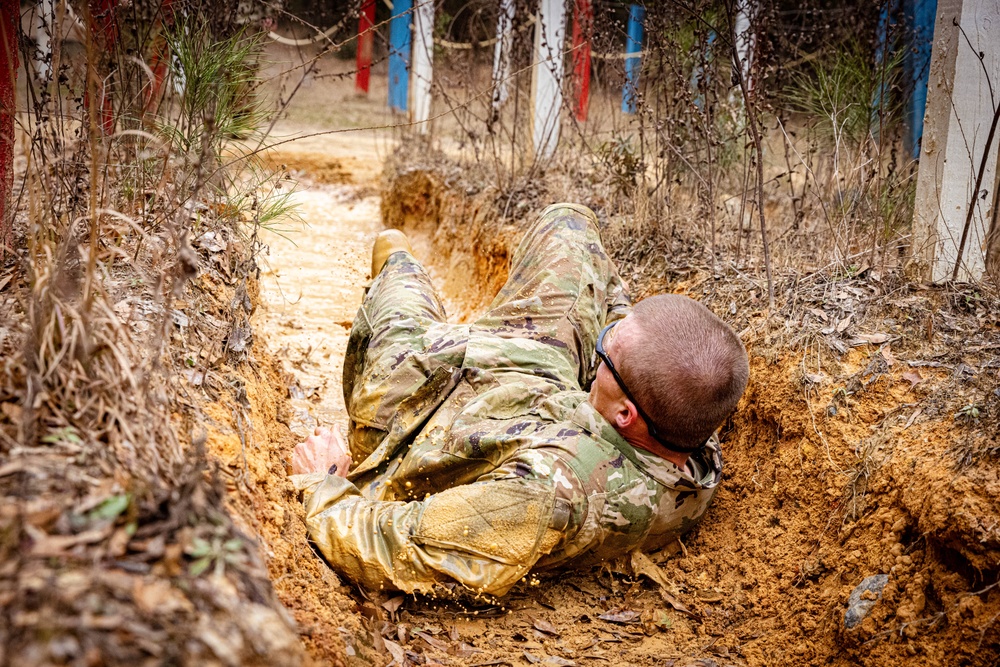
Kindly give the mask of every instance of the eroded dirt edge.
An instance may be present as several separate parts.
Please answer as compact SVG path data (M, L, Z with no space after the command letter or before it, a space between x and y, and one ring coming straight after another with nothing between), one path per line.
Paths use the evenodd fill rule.
M937 391L953 379L950 370L926 366L913 376L905 336L890 349L861 345L840 356L826 352L818 363L801 350L792 351L755 330L744 331L752 357L752 384L725 437L727 478L706 520L676 552L657 559L683 601L703 619L698 623L671 612L671 629L651 637L606 638L592 623L593 609L623 603L647 613L663 605L638 583L609 597L597 574L575 586L553 580L542 581L543 591L515 592L515 598L532 602L505 610L506 617L487 621L407 600L400 614L410 627L449 626L475 653L450 657L452 664L477 663L504 656L521 665L524 650L653 664L658 656L711 656L728 664L995 664L1000 651L1000 590L991 587L1000 568L1000 486L995 459L956 469L949 454L977 435L932 406ZM214 415L209 445L223 460L255 481L241 488L238 473L230 488L237 515L261 537L277 595L294 616L311 655L324 662L387 662L390 656L375 651L374 627L400 618L364 601L310 553L297 500L285 476L285 462L296 439L288 428L287 379L271 354L263 353L241 388L229 393ZM382 205L383 223L406 230L453 305L453 318L467 318L485 304L505 280L509 255L520 234L518 221L502 223L489 195L470 195L455 175L440 170L394 166L388 172ZM890 575L881 598L858 627L846 631L842 621L848 595L863 578L875 574ZM414 648L433 656L433 646L415 640ZM559 634L537 631L539 617L554 630ZM256 454L247 456L247 423Z

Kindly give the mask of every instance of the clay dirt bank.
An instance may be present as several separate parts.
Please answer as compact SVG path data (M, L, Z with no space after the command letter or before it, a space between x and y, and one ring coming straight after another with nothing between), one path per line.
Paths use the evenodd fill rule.
M625 272L637 294L664 289L702 298L740 331L751 353L752 381L739 410L724 430L726 480L703 524L648 563L614 562L587 574L531 577L495 605L365 593L336 584L336 576L314 560L308 583L296 573L303 551L285 541L301 539L299 510L283 479L263 473L256 486L269 497L253 504L279 597L298 619L314 656L330 660L343 639L345 656L429 664L544 664L809 665L995 665L1000 655L1000 589L1000 482L994 429L961 414L967 395L995 379L998 351L996 306L925 286L902 287L870 275L811 286L769 319L744 287L685 273L680 280L647 261L648 273ZM274 413L300 430L309 426L309 410L322 421L342 419L338 363L350 316L366 280L367 245L379 225L356 218L372 215L379 199L369 187L347 183L305 184L305 191L327 203L305 216L322 242L275 250L274 262L301 273L310 253L329 251L324 229L344 224L328 279L337 296L325 306L340 313L322 322L307 304L309 278L292 280L299 287L272 301L267 345L285 361L289 376L261 376L248 396L254 415ZM427 263L454 320L468 318L487 302L506 277L507 259L532 211L504 223L489 193L477 195L443 159L431 164L403 158L388 164L381 201L382 222L409 233L418 256ZM844 617L850 594L866 577L887 574L887 584L857 627L845 628ZM296 437L263 419L257 429L274 437L273 459L287 454ZM611 253L622 253L621 229L606 229ZM337 600L332 617L311 611L320 600ZM851 325L828 332L829 322L840 323L850 308ZM283 407L289 382L296 408ZM938 314L928 335L927 312ZM301 176L308 178L309 158L303 158ZM280 160L295 169L294 154Z

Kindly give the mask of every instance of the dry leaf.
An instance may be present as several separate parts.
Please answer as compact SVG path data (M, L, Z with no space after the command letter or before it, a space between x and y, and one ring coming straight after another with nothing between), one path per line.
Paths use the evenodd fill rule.
M390 614L394 614L400 607L404 600L404 596L396 596L382 603L382 607L387 610Z
M89 544L103 541L112 532L112 526L107 526L102 529L96 529L73 535L60 535L52 536L26 523L25 529L32 541L31 552L32 556L51 557L63 556L67 550L79 544Z
M630 610L618 610L609 613L598 615L599 619L618 624L628 624L638 622L640 614L638 612Z
M0 403L0 410L13 424L22 421L23 410L21 406L13 402Z
M716 591L707 589L705 590L699 590L696 594L699 600L711 603L722 601L724 596Z
M910 390L918 384L924 380L924 379L917 370L913 369L902 374L902 378L910 382L911 384Z
M18 459L0 466L0 477L4 477L10 475L20 472L26 469L26 463L22 460Z
M561 657L555 656L549 656L542 661L542 665L550 665L558 667L571 667L577 664L573 661Z
M541 662L541 659L535 656L531 653L526 650L522 652L525 658L529 663L534 664Z
M670 593L671 583L661 569L639 550L634 550L631 554L631 564L634 574L645 576L650 579L660 587L660 593L665 602L678 611L697 619L699 617Z
M382 640L385 647L392 657L395 663L401 666L405 664L405 653L402 647L397 643L391 640L383 638Z
M870 344L879 345L889 340L890 336L885 333L875 333L871 334L858 334L858 338ZM838 330L842 330L840 328L838 324Z
M447 651L449 647L447 643L434 637L428 633L421 630L413 630L411 634L419 637L433 648L443 651Z
M889 367L893 366L896 362L895 358L891 351L889 344L885 344L879 351Z
M534 619L533 626L536 629L542 632L550 635L557 636L560 634L553 624L542 619Z
M828 322L828 317L826 313L820 309L812 308L805 309L824 323Z
M853 315L852 314L839 321L835 329L837 333L842 333L850 326Z

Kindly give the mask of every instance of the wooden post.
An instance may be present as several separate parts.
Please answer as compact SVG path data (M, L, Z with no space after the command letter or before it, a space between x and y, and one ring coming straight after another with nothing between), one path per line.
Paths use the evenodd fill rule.
M756 13L756 0L737 0L734 21L735 48L742 77L745 82L748 94L754 90L754 81L752 75L752 71L755 43L755 33L753 23L753 19Z
M717 34L714 30L709 30L707 34L701 62L696 64L692 71L691 82L691 88L693 95L693 103L699 110L704 110L705 106L705 97L702 90L708 86L707 74L703 65L712 61L714 56L713 52Z
M148 58L149 66L153 73L153 80L147 89L144 108L144 112L155 112L162 100L169 70L170 50L164 32L173 26L174 20L173 0L161 0L160 10L155 23L155 31L150 43L150 52Z
M0 268L8 255L13 253L13 242L12 221L14 212L12 205L13 177L13 161L15 137L16 89L16 74L18 66L17 49L17 27L19 19L20 3L16 0L0 0Z
M591 0L576 0L574 7L574 21L572 39L572 55L574 78L575 115L578 122L586 122L588 114L591 65L591 45L593 30L593 8Z
M412 105L411 122L417 125L417 129L422 135L430 132L429 122L431 107L431 89L433 69L433 46L434 0L416 0L414 10L413 58L411 75Z
M511 65L512 31L514 15L514 0L500 0L498 11L498 15L492 79L493 93L492 103L493 117L497 117L501 106L505 103L508 96L509 82Z
M86 17L89 24L87 28L91 33L96 52L106 55L113 53L117 45L118 29L116 13L119 0L88 0ZM84 96L84 102L87 109L91 103L99 104L100 111L98 127L104 136L113 135L115 127L115 120L107 73L98 71L99 80L96 92L98 99L95 101L90 99L90 85ZM100 57L100 62L107 64L108 58Z
M629 10L628 30L626 42L625 79L621 109L623 113L630 114L636 113L637 108L639 77L641 69L641 53L643 38L643 23L645 16L645 10L641 5L631 4Z
M395 0L393 7L393 14L390 25L388 70L389 74L389 83L388 104L393 111L406 112L408 105L408 93L410 69L410 60L412 44L411 35L411 20L412 0Z
M912 159L917 160L920 155L920 147L927 104L932 48L935 32L935 19L937 0L904 0L904 19L907 25L907 36L910 44L905 53L904 68L909 85L908 96L905 111L905 127L904 143Z
M540 0L538 18L535 28L535 41L533 61L532 96L533 104L532 128L533 144L536 158L544 160L552 157L558 144L560 127L559 116L562 104L563 52L565 37L565 0Z
M930 93L923 125L913 220L914 258L926 277L934 281L980 279L983 275L987 256L994 257L997 253L996 207L997 162L1000 151L1000 110L1000 96L996 93L1000 77L1000 1L942 0L938 3L930 68Z
M892 39L896 26L896 16L898 8L899 0L883 0L883 5L881 9L877 29L877 39L875 55L875 75L878 83L873 95L871 126L877 133L881 131L884 116L890 104L890 97L892 93L886 81L891 74L888 70L887 64L890 60L893 49Z
M374 33L375 0L363 0L360 11L358 26L358 39L356 49L356 92L368 95L370 83L370 73Z
M36 9L37 14L34 18L36 47L35 56L35 70L39 81L44 82L48 80L51 70L50 60L51 54L51 40L54 28L54 0L41 0Z

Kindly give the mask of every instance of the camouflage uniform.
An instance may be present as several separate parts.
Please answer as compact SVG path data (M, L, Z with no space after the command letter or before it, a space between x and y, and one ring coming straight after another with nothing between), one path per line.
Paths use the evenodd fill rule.
M685 469L628 444L590 404L584 389L594 378L596 335L606 323L623 317L631 310L627 291L602 245L592 210L562 203L546 209L517 249L508 281L484 316L471 325L446 324L444 310L421 266L407 253L394 253L372 285L354 322L344 369L344 392L351 421L349 439L356 464L348 479L320 474L296 476L296 483L304 492L309 534L332 565L350 579L369 587L425 592L455 580L474 591L501 595L532 569L597 562L637 548L656 549L690 528L703 515L721 477L721 461L715 441Z

